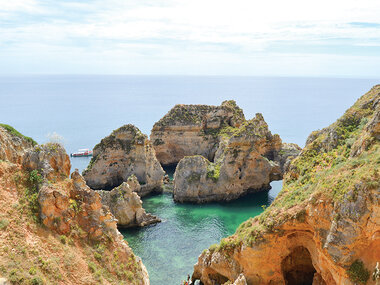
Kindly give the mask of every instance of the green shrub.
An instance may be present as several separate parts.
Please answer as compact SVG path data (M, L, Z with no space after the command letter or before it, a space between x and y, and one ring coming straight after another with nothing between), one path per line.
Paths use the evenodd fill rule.
M0 124L0 127L2 127L7 130L10 134L24 139L32 143L33 146L37 144L38 143L31 138L23 135L11 126L6 124Z
M61 235L60 238L60 240L62 244L66 244L67 242L67 237L65 235Z
M351 265L347 271L347 273L351 281L355 282L353 283L366 284L368 280L370 275L369 271L365 268L364 263L360 260L356 259Z
M1 219L0 222L0 230L5 230L9 224L9 220L5 219Z
M42 285L44 284L43 280L39 277L34 277L34 278L30 280L30 284L33 285Z

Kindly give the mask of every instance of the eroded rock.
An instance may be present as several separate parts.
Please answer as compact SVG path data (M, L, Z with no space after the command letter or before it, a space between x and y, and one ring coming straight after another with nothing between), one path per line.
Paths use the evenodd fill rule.
M272 135L262 115L258 113L254 119L246 121L238 128L227 128L220 133L218 137L220 141L215 154L214 162L211 162L202 156L189 156L182 159L177 166L174 178L174 189L173 196L175 201L182 202L195 202L200 203L212 201L228 201L239 197L249 192L254 192L270 189L270 181L282 179L283 172L290 160L299 154L300 148L293 144L282 144L280 137L277 135Z
M30 171L37 170L44 177L49 180L59 180L64 179L69 177L71 167L71 163L69 157L66 152L64 148L60 144L54 143L48 143L44 145L36 145L33 149L29 149L25 154L23 158L22 165L25 170Z
M213 162L215 153L218 147L219 139L217 134L222 128L229 127L239 127L245 120L243 112L237 105L235 101L224 101L220 106L198 105L177 105L170 110L167 114L154 125L150 137L156 152L157 159L164 165L177 164L184 156L201 155Z
M125 125L114 131L107 137L102 139L100 143L96 145L93 151L93 157L89 165L83 174L87 184L93 189L105 189L109 190L120 185L124 182L132 175L136 176L141 186L138 195L143 196L153 191L162 191L163 178L164 172L160 164L156 158L154 150L146 135L142 134L139 129L132 125Z
M135 175L128 178L127 182L124 182L119 186L110 191L102 190L95 191L101 195L103 205L108 206L111 212L117 220L118 227L124 227L145 226L157 223L161 221L160 219L153 215L146 213L142 206L142 202L140 198L136 192L140 191L139 190L140 186Z
M27 150L33 148L36 142L29 138L24 136L8 125L4 125L0 124L0 160L5 160L9 161L13 163L22 163L22 158Z

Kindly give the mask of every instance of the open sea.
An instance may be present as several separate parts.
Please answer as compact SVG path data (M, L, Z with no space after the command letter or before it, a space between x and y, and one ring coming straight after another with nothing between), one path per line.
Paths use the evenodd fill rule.
M25 135L32 137L39 143L46 143L53 134L59 134L69 154L81 148L92 148L103 138L122 125L129 123L136 125L144 133L149 135L153 124L163 116L176 104L204 104L219 105L222 101L232 99L243 109L247 119L251 118L258 112L262 113L272 133L278 133L284 142L293 142L303 147L307 137L312 131L328 126L343 114L345 110L374 85L380 83L378 79L299 78L271 77L252 77L132 76L110 76L94 75L66 76L62 75L48 76L0 76L0 123L10 124ZM262 212L262 205L269 205L281 189L281 181L271 183L272 190L249 195L239 200L228 203L215 203L203 205L175 204L168 193L143 198L143 205L146 210L160 217L164 222L147 228L122 230L123 235L136 254L141 257L148 270L152 285L177 285L190 274L202 250L217 242L222 238L234 233L240 223ZM72 158L72 171L76 168L82 171L89 162L90 158Z

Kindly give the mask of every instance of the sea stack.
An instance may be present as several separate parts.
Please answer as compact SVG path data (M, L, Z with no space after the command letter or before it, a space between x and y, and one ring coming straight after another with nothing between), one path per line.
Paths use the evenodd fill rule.
M176 105L162 118L154 124L150 138L153 143L157 158L162 165L166 165L177 164L184 156L201 155L211 161L213 161L219 142L218 133L222 128L231 127L233 128L238 127L245 121L243 111L237 106L235 101L224 101L220 106L198 105Z
M247 193L270 189L270 181L282 179L283 171L288 160L297 156L300 151L298 146L291 144L283 144L279 136L271 134L265 121L262 114L256 114L255 118L242 122L239 127L232 127L228 125L223 128L220 128L214 133L215 139L218 143L213 162L200 155L191 156L187 156L182 159L177 166L174 177L174 189L173 196L175 201L180 202L193 202L200 203L214 201L228 201L239 197Z
M146 135L142 134L138 128L130 124L121 127L114 131L94 147L92 159L86 170L83 172L83 176L86 181L87 185L96 190L110 190L126 182L131 175L135 175L141 186L138 193L140 197L155 191L160 193L162 190L164 172L160 164L156 158L154 149Z
M240 225L235 234L222 240L219 245L214 245L200 255L192 276L193 280L200 279L204 285L219 284L230 284L243 277L247 284L320 284L327 285L348 284L378 284L380 280L379 268L380 254L380 140L380 85L377 85L363 96L334 123L326 128L312 133L300 155L291 162L284 175L283 188L273 203L259 216L252 218Z

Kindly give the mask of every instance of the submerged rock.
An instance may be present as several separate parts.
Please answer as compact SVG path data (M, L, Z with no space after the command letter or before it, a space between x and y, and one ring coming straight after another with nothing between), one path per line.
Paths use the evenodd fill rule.
M108 206L111 212L117 220L118 227L132 227L137 226L141 227L146 226L160 222L161 220L155 216L150 214L146 213L142 206L142 202L140 198L136 192L138 192L140 187L136 177L134 175L128 178L127 182L124 182L119 186L110 191L102 190L95 191L101 195L103 205Z
M324 285L347 284L377 284L376 276L380 254L380 171L379 167L380 149L380 142L376 135L377 118L380 105L380 85L373 88L356 102L339 120L323 130L313 132L301 154L291 162L284 175L283 188L272 204L260 216L252 218L240 225L235 234L222 240L219 245L212 246L200 255L197 263L194 267L193 280L200 279L204 285L233 283L243 272L247 284L320 284Z
M141 186L137 192L141 197L153 191L161 192L162 188L164 172L160 164L156 158L154 150L146 135L142 134L139 129L132 125L125 125L111 133L108 137L102 139L100 143L96 145L93 151L93 157L87 168L82 174L87 184L93 189L111 189L120 185L128 179L132 175L136 176Z
M286 164L300 152L300 148L296 145L292 144L282 144L280 137L277 135L272 135L262 115L258 113L254 119L243 122L239 128L233 128L229 127L221 130L218 136L219 144L215 154L214 163L202 156L188 156L182 159L177 166L174 177L174 189L173 196L175 201L182 202L195 202L200 203L212 201L228 201L239 197L249 192L255 192L270 189L270 182L274 180L282 179L283 172L286 167Z

